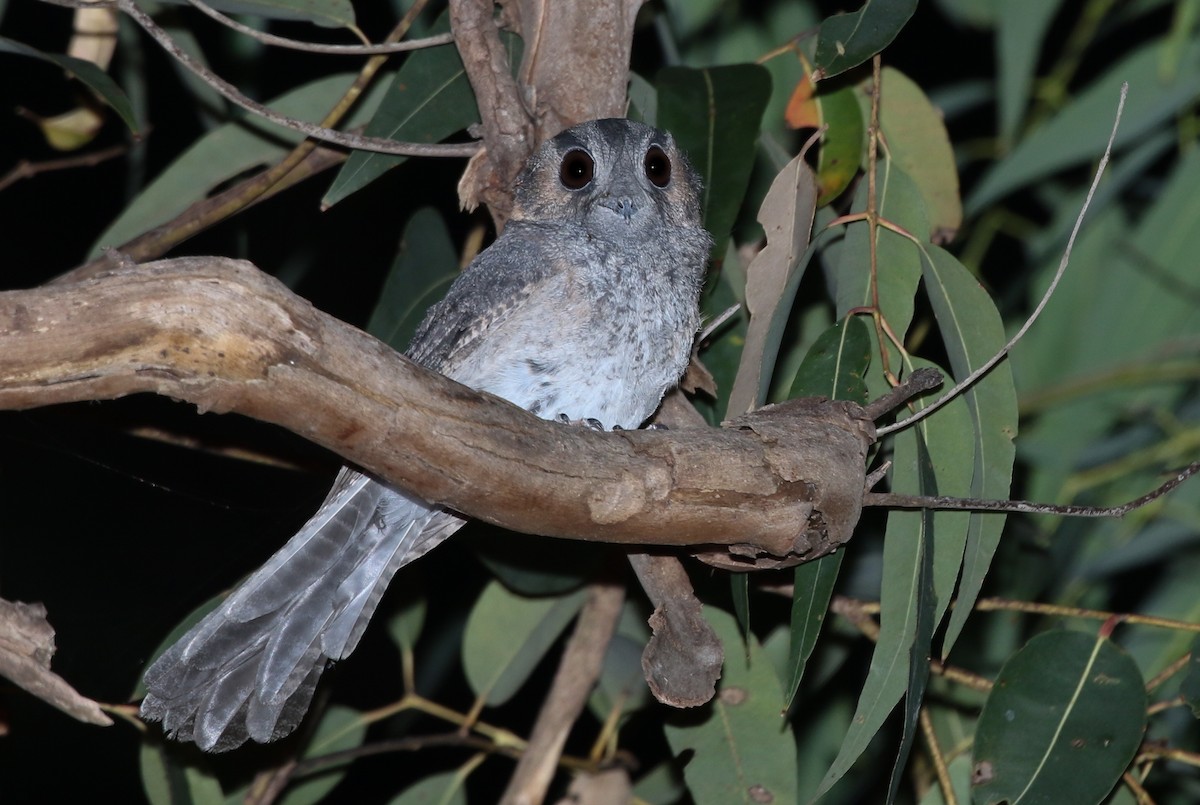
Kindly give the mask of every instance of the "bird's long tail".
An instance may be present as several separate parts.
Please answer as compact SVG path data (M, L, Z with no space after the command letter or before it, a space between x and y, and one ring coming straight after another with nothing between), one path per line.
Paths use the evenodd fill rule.
M165 732L179 740L191 740L207 751L231 750L249 739L265 743L292 732L307 710L317 681L329 661L344 658L354 649L395 571L433 548L461 526L462 519L412 499L357 472L344 468L320 509L296 535L224 601L163 654L145 673L146 695L140 708L143 719L162 721Z

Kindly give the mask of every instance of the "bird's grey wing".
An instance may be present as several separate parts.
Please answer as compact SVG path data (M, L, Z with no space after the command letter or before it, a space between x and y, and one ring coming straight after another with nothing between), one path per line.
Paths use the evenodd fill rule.
M393 574L452 534L463 522L460 518L408 497L360 473L344 468L325 502L304 527L221 604L164 653L145 673L147 692L141 708L143 718L162 721L166 733L211 751L235 748L249 738L264 743L291 732L306 712L318 678L330 660L343 658L353 651Z
M546 251L546 246L561 239L561 233L535 231L548 228L533 222L512 221L494 245L481 253L453 285L445 297L430 309L418 328L406 353L412 360L437 371L446 372L446 364L460 362L477 344L482 336L513 310L554 272L553 258ZM467 385L472 385L471 377L456 378Z

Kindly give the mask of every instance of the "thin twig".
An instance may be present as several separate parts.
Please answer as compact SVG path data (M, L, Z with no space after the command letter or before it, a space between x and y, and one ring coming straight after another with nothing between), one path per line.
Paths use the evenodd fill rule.
M1152 491L1138 498L1117 506L1099 507L1076 505L1058 505L1016 500L995 500L938 496L926 496L885 493L866 492L863 497L863 506L909 509L926 509L1007 513L1024 513L1096 518L1109 517L1120 517L1149 503L1169 492L1200 470L1200 462L1195 462Z
M1056 273L1034 310L1013 337L992 357L937 400L903 420L879 429L878 436L883 436L909 426L929 415L958 396L961 392L975 383L1001 361L1024 336L1038 318L1054 293L1068 265L1075 242L1092 199L1109 161L1113 145L1120 123L1128 91L1128 84L1123 82L1113 125L1108 141L1080 211L1076 219Z
M391 43L356 45L339 45L307 42L274 35L254 29L235 20L199 0L186 0L195 8L215 20L228 27L267 45L314 53L340 55L384 55L444 45L453 43L453 35L449 32L424 38Z
M441 144L405 143L383 138L356 135L320 126L283 115L243 95L236 87L213 73L185 52L166 31L160 27L132 0L117 0L117 6L149 34L163 49L183 66L232 103L276 125L302 133L309 137L349 148L395 155L434 157L472 157L480 150L480 143Z
M36 162L21 160L6 174L0 180L0 192L23 179L32 178L40 173L84 167L91 167L126 153L129 147L125 144L120 144L111 147L74 156Z
M923 706L920 710L920 725L942 793L945 805L958 805L947 765L935 732L928 708Z
M983 598L976 602L975 609L979 611L1015 611L1048 616L1082 618L1094 620L1108 620L1114 617L1123 623L1164 628L1188 632L1200 632L1200 624L1172 619L1133 613L1117 613L1045 603L1017 601L998 598Z

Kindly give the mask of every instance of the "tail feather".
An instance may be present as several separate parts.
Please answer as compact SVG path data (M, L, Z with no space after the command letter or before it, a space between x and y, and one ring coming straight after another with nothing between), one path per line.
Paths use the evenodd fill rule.
M279 551L145 672L147 692L141 710L143 718L162 721L167 733L211 751L231 749L250 739L266 743L292 731L304 715L321 673L331 660L343 658L353 650L393 574L455 531L463 520L410 498L353 471L344 469L319 512Z

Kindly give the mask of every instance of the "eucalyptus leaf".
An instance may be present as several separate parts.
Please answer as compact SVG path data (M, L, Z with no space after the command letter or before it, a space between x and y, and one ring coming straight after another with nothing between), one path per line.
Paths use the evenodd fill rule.
M276 127L251 119L225 124L209 132L196 141L146 186L97 239L89 252L91 257L98 256L104 247L121 245L142 233L168 221L224 183L254 168L280 159L303 135L293 132L282 132ZM269 105L278 112L295 118L320 119L345 93L354 79L354 75L342 73L328 76L297 88L271 101ZM360 125L373 113L383 93L383 85L370 87L346 120L346 126Z
M982 805L1005 802L1009 805L1054 804L1068 802L1086 805L1103 801L1124 772L1141 743L1146 719L1146 694L1143 680L1135 663L1107 638L1059 630L1039 634L1004 664L982 711L974 743L973 801Z
M305 21L321 26L333 28L349 28L355 24L355 14L350 0L206 0L207 5L226 14L247 14L271 19ZM188 5L187 0L161 0L161 2L178 5Z
M376 112L363 132L371 136L406 142L435 143L478 122L478 108L458 52L453 44L417 50L406 59L389 84ZM355 150L341 168L322 200L323 206L330 207L367 185L385 172L406 162L408 157ZM449 31L448 14L443 14L433 26L432 34ZM510 49L517 47L520 40L511 34L503 37Z
M1100 157L1112 127L1122 82L1129 82L1129 93L1115 146L1118 150L1125 146L1135 144L1194 102L1200 91L1200 41L1192 41L1180 57L1180 69L1166 82L1159 73L1166 46L1160 42L1151 42L1117 60L1050 118L1018 143L1007 156L991 166L971 191L965 203L966 212L973 216L1009 193L1048 175Z
M131 132L136 134L138 130L136 118L131 102L119 85L106 73L95 64L82 59L55 53L47 53L6 37L0 37L0 53L9 53L37 59L53 64L71 73L91 90L118 114Z
M398 351L406 349L427 310L443 296L459 273L458 258L446 226L440 214L433 208L423 207L413 213L401 239L397 255L387 276L366 330Z
M742 203L753 166L763 112L770 97L770 78L766 70L758 65L743 64L698 69L671 67L661 70L656 77L658 103L657 126L671 132L680 148L686 153L704 180L702 207L705 225L716 241L712 253L719 258L724 256L732 227Z
M832 16L821 23L814 59L816 70L815 78L821 80L838 75L870 59L885 48L893 41L916 10L918 0L866 0L859 11Z
M467 679L475 693L494 706L508 701L524 683L582 606L586 595L584 590L562 596L531 598L516 595L494 580L484 589L469 617L463 641L463 666Z
M769 660L764 656L756 638L748 636L744 645L734 617L710 606L703 613L725 646L725 661L716 696L708 704L696 710L671 714L664 731L675 755L691 750L692 755L683 772L695 805L729 805L733 803L796 802L796 749L791 730L778 728L782 689Z
M817 190L815 177L802 156L796 156L777 176L761 205L757 218L766 232L767 243L746 269L746 304L750 317L745 346L731 393L727 416L735 416L760 407L764 402L800 275L807 264L807 249L816 207Z
M143 790L151 805L225 805L225 797L218 781L211 771L196 765L179 761L180 753L172 751L159 740L144 740L140 748L139 757Z
M1044 38L1050 25L1062 4L1062 0L1007 0L993 4L998 15L996 36L997 46L998 85L997 100L1000 139L1008 146L1015 142L1024 113L1031 100L1031 90Z

